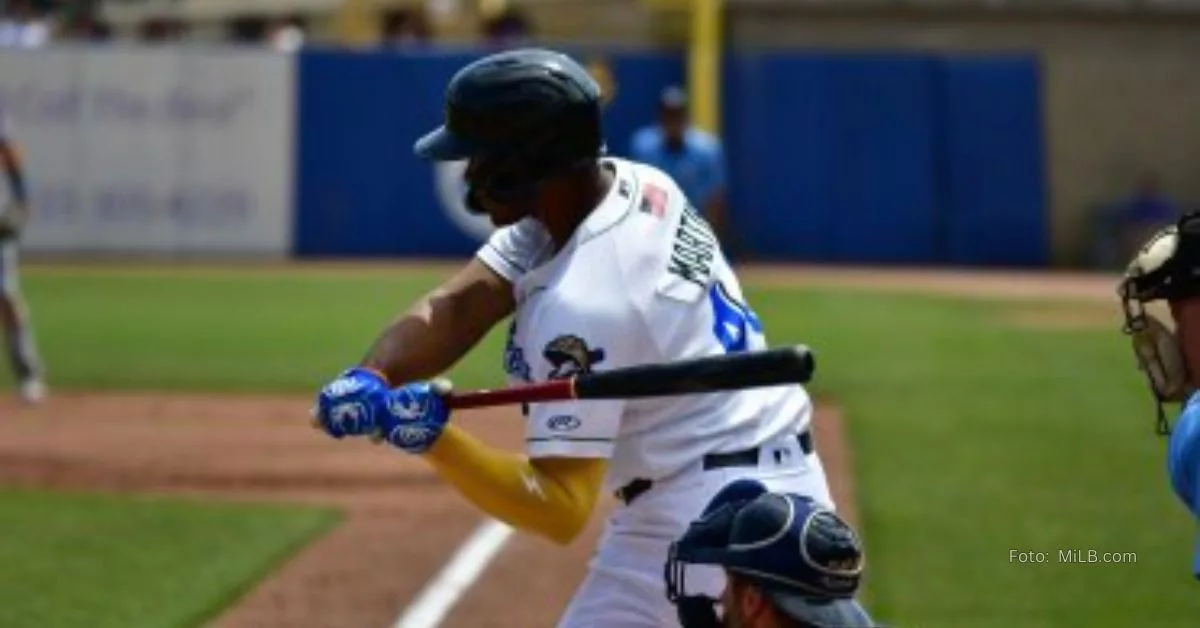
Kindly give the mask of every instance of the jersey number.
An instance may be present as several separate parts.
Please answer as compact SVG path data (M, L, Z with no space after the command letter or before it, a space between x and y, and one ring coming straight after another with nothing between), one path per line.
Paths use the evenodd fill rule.
M764 329L758 317L749 306L737 300L730 295L722 282L717 282L710 288L709 295L714 315L714 326L713 331L717 339L728 353L745 351L749 346L751 334L761 335Z

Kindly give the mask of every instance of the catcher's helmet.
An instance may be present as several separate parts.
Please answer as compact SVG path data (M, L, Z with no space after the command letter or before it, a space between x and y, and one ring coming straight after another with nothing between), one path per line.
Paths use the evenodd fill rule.
M665 573L668 599L676 605L681 624L687 628L719 628L714 605L716 600L686 591L686 564L717 565L760 588L778 610L805 628L876 628L880 627L854 598L859 587L864 561L861 545L853 529L837 515L804 495L768 492L761 482L746 479L735 481L719 491L702 514L670 548Z
M587 71L567 55L546 49L526 48L492 54L469 64L456 73L447 87L444 124L416 141L413 152L425 159L435 161L472 160L473 174L468 177L473 185L500 201L530 193L533 187L546 178L595 159L603 153L600 87Z

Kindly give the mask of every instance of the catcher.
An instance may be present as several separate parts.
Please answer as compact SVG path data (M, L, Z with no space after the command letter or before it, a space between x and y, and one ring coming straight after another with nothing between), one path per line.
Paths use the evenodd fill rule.
M1200 296L1200 211L1185 214L1175 225L1160 230L1141 248L1129 266L1119 288L1125 315L1123 331L1131 337L1140 370L1144 372L1157 403L1157 433L1169 436L1168 451L1168 469L1173 489L1179 498L1195 516L1200 517L1200 393ZM1143 307L1146 302L1167 301L1174 324L1174 332ZM1169 424L1163 405L1171 402L1183 402L1183 409L1173 428ZM1193 574L1200 580L1200 544L1193 559Z
M720 491L707 506L702 516L691 524L684 536L671 546L665 572L668 597L676 606L683 628L879 628L854 597L859 588L864 560L861 544L853 529L843 519L804 496L770 491L755 480L737 480ZM725 572L727 584L720 601L724 615L718 619L713 598L688 592L687 580L690 565L716 565Z

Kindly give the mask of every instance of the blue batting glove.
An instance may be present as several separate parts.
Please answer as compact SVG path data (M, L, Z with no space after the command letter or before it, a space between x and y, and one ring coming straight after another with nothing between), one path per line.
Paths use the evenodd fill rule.
M450 411L443 397L451 390L451 384L443 379L438 381L413 383L390 391L378 399L372 413L376 419L380 436L393 446L413 454L424 454L441 435L449 419Z
M377 405L376 400L384 398L388 390L387 382L375 372L361 367L355 367L346 370L322 389L318 395L313 412L315 418L324 431L335 438L376 434L378 427L374 410Z

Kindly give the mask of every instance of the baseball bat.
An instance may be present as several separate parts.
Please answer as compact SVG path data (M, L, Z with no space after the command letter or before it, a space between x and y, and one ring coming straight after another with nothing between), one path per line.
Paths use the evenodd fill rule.
M450 393L445 400L452 410L577 399L623 399L717 392L768 386L806 383L812 379L815 369L815 358L810 348L803 344L760 351L719 355L674 362L642 365L574 376L566 379L520 385L499 389L484 389Z

